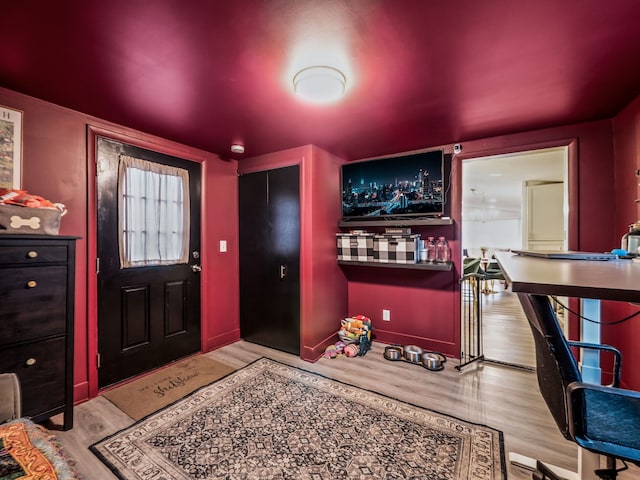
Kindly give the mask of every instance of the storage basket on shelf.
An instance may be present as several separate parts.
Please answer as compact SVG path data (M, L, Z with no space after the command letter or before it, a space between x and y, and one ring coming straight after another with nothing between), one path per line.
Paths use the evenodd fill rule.
M368 262L373 261L373 250L374 234L370 233L336 233L337 247L337 254L338 260Z
M39 196L30 194L22 190L12 190L0 188L0 233L17 234L34 234L57 235L59 231L61 217L67 212L65 206L59 203L53 203Z
M376 234L373 240L373 258L374 262L385 263L412 264L418 261L420 238L420 234L394 235L396 234Z

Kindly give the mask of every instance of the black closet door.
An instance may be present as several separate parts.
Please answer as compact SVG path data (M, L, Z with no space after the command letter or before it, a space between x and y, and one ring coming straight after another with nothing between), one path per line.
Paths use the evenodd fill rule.
M300 351L300 227L299 166L293 166L269 171L242 175L239 180L240 276L240 307L241 335L246 340L298 355Z

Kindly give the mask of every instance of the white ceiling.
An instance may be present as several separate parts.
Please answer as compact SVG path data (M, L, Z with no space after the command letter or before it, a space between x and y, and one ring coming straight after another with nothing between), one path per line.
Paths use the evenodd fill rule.
M462 214L464 220L483 220L501 218L521 218L521 201L524 182L529 181L564 181L566 176L566 147L553 148L520 153L471 159L463 161L462 180Z

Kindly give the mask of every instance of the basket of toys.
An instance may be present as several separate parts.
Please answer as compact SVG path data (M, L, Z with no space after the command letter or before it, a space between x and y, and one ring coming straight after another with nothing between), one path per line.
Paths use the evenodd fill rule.
M324 356L331 359L342 356L351 357L364 356L371 347L372 328L370 319L363 315L355 315L357 316L345 318L341 320L341 327L338 332L340 340L334 344L326 346Z
M347 345L352 344L360 345L360 353L361 355L369 349L370 345L372 328L370 319L363 315L355 315L357 316L345 318L341 322L341 327L338 333L340 340Z

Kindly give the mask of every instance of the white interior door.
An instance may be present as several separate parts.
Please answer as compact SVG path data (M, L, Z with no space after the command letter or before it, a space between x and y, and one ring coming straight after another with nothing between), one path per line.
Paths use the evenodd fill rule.
M564 182L543 183L539 182L525 182L525 192L523 200L523 213L524 219L522 223L525 229L523 233L524 248L532 250L561 250L566 249L566 223L564 211L564 203L565 193Z

